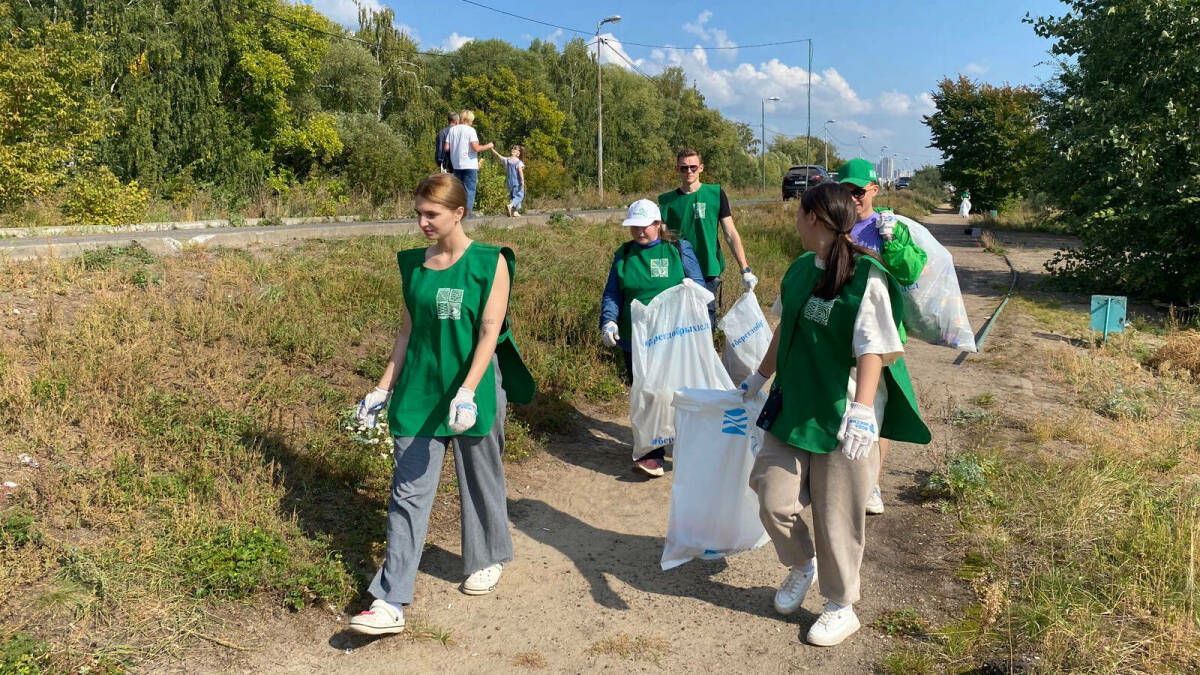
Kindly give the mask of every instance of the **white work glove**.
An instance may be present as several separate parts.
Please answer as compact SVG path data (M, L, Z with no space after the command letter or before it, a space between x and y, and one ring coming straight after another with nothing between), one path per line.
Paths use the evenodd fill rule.
M894 234L896 223L896 218L894 213L890 211L884 211L879 214L877 226L882 239L885 241L890 241L894 238Z
M759 373L757 369L739 385L743 400L748 400L753 398L758 395L762 388L769 378Z
M748 270L742 273L742 279L744 286L746 292L752 292L759 281L758 277Z
M858 402L852 402L847 408L842 420L836 439L841 443L842 452L849 460L856 460L866 458L879 438L878 424L872 407Z
M617 339L618 327L615 322L609 321L602 326L602 341L605 346L609 347L613 347L617 346Z
M379 414L383 411L390 392L389 390L378 387L376 387L360 401L356 414L357 421L361 424L369 428L374 428Z
M460 387L456 395L450 403L448 422L449 429L455 434L459 434L471 428L477 423L478 409L474 401L474 391L466 388Z

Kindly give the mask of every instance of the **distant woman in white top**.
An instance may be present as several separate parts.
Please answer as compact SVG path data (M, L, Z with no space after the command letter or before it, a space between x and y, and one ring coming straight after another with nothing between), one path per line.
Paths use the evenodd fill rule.
M466 217L471 215L475 199L479 165L478 152L485 151L494 148L494 143L480 144L478 134L473 127L474 113L467 108L459 112L459 123L451 128L447 136L445 150L449 154L454 174L463 184L467 192Z

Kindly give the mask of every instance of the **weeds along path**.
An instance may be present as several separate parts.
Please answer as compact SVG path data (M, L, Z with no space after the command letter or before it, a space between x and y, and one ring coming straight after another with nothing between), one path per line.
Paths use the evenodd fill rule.
M509 418L509 505L517 555L493 596L462 596L455 484L447 466L405 636L367 641L345 633L346 616L365 607L364 587L380 556L390 463L377 449L349 443L335 419L377 377L398 316L394 250L417 243L406 238L366 238L277 249L189 251L170 259L134 252L93 254L76 264L7 268L1 287L0 419L18 432L1 440L0 468L21 486L7 498L0 558L0 626L6 634L29 633L64 664L130 662L143 672L517 672L544 668L550 672L714 670L861 673L884 661L901 644L892 636L913 613L937 627L954 621L976 596L957 576L963 564L954 518L923 502L917 488L963 440L950 421L962 402L984 393L1027 403L1057 395L1044 380L980 354L952 366L958 352L913 341L907 358L935 442L926 448L895 444L883 471L886 514L869 519L860 633L833 650L808 647L800 639L821 609L815 591L792 618L776 617L770 599L785 573L769 547L720 562L692 562L665 573L658 566L667 519L671 477L647 482L630 473L628 416L617 365L595 336L595 313L609 257L625 233L616 227L564 221L544 227L478 231L478 239L513 245L518 254L513 326L543 394ZM965 237L958 217L940 212L924 220L954 254L972 323L978 328L1007 288L1008 267ZM735 212L766 304L776 296L781 275L799 250L791 207L778 204ZM1010 338L1003 321L989 338L989 348ZM41 469L17 464L17 453L36 455Z
M628 420L624 404L576 406L570 411L574 432L549 438L544 455L509 467L510 511L517 554L494 595L471 599L456 590L461 579L456 522L452 514L431 537L418 581L417 601L409 610L411 636L368 641L343 631L346 616L310 611L303 614L234 612L219 634L249 649L243 652L209 646L191 660L156 663L183 671L276 672L517 672L544 668L551 672L685 672L690 671L867 673L898 645L887 633L909 609L936 626L951 621L974 596L954 575L962 562L949 540L954 528L950 518L923 504L916 489L954 442L954 433L946 421L958 401L981 390L1026 391L1033 383L982 369L973 357L953 367L957 351L912 342L908 358L924 411L934 430L934 444L925 448L898 444L889 457L883 479L887 513L871 519L864 571L864 597L858 608L865 629L839 647L827 650L808 646L800 639L820 611L819 595L811 592L801 611L787 619L774 614L771 596L785 573L769 546L719 562L692 562L665 573L658 568L669 503L670 477L650 482L630 473ZM925 221L954 253L972 320L977 326L992 310L1006 286L1008 266L964 237L957 217L936 214ZM764 284L778 284L779 269Z

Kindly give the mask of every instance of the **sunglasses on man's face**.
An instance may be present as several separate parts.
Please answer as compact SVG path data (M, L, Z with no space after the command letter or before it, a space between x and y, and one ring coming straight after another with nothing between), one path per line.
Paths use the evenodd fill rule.
M699 171L701 165L698 164L694 165L677 165L677 171L683 173L687 173Z
M857 187L851 190L851 194L854 199L862 199L866 195L867 191L865 188Z

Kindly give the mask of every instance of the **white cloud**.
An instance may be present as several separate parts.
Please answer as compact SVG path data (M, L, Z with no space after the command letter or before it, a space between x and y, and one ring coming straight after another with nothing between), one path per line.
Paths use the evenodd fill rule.
M357 4L352 0L307 0L312 7L322 14L339 24L354 29L358 28L358 4L369 10L383 10L383 5L377 0L362 0Z
M474 37L463 36L453 31L452 34L437 48L444 52L452 52L457 50L466 44L475 40Z
M711 10L705 9L700 13L695 22L687 22L682 25L682 29L686 32L697 36L705 41L713 43L714 46L723 48L726 57L731 61L737 57L737 44L729 38L727 33L724 29L710 28L706 25L712 16Z
M884 111L893 115L903 115L908 113L912 107L912 98L906 94L895 91L885 92L879 96L879 107Z
M633 66L645 73L644 67L647 63L646 59L634 59L624 49L621 41L610 33L602 33L600 37L605 47L600 53L601 62L605 64L612 64L617 65L627 70L631 70ZM592 44L588 48L589 54L596 55L597 45Z
M962 68L962 72L968 75L976 76L984 74L989 68L985 65L974 62L971 62Z
M917 97L917 112L920 114L925 115L933 113L936 109L936 105L930 93L926 92L922 92Z

